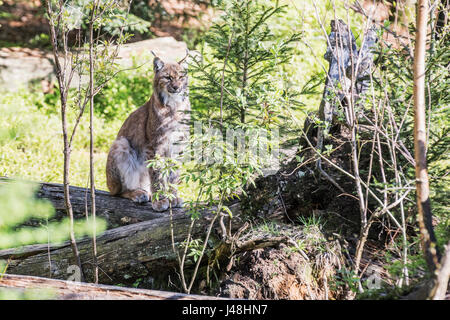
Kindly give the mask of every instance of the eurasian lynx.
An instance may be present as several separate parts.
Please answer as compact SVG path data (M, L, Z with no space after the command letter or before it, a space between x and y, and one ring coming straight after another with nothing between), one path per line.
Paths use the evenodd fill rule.
M183 147L182 143L189 131L188 125L190 108L187 71L183 61L176 63L165 63L156 56L153 63L155 75L153 83L153 94L148 102L136 110L126 119L110 149L108 156L106 169L107 185L111 194L130 199L135 202L147 202L155 192L159 190L162 183L168 182L176 184L180 178L178 173L171 175L167 181L163 181L160 172L152 168L147 168L147 161L152 159L157 155L164 157L171 157L181 152ZM169 202L166 197L157 201L152 201L153 210L162 211L168 210ZM182 201L173 190L175 198L172 202L173 207L182 206Z

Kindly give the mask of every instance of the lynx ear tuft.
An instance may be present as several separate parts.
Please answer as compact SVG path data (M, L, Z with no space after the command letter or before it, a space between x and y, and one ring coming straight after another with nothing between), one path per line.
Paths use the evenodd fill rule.
M161 58L155 57L153 63L155 73L156 72L160 71L164 66L164 62L160 59Z
M178 60L178 64L184 68L185 69L187 69L188 66L187 59L189 56L189 51L190 50L186 49L186 54L184 58L179 61Z
M178 60L178 64L180 64L180 65L186 61L186 59L189 55L189 51L190 50L186 49L186 54L184 58L179 61Z

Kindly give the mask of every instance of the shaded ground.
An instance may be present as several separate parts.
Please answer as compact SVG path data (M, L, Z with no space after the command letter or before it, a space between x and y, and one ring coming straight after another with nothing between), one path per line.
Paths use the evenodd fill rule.
M213 10L204 4L198 4L202 1L189 1L169 0L161 1L161 6L163 6L165 14L173 18L169 19L159 16L150 28L152 33L156 36L162 37L171 36L178 40L183 40L187 42L195 36L196 31L204 29L209 25L213 15Z
M360 229L360 213L353 181L324 161L321 166L346 192L340 191L318 172L315 160L317 156L305 139L301 137L296 158L290 160L275 174L256 180L256 186L248 189L248 196L241 200L242 210L253 225L263 226L267 234L273 233L283 235L295 234L294 241L298 244L256 250L241 255L221 288L221 294L232 297L262 299L344 299L358 284L352 280L352 265ZM384 253L397 234L391 235L389 229L380 221L373 225L362 257L361 268L365 272L360 282L373 279L372 275L376 273L382 284L393 285L392 278L385 266ZM332 145L332 152L328 157L334 164L351 173L349 133L345 126L337 125L331 129L331 138L323 143ZM305 130L312 146L316 145L316 130ZM361 150L361 167L368 165L363 162L370 158L363 155L369 151L364 146ZM369 202L369 208L376 208L376 203ZM308 119L304 127L308 129Z
M41 6L41 1L37 0L23 1L5 0L3 4L0 7L0 46L12 46L17 45L22 46L24 45L33 46L33 39L43 33L48 33L48 25L46 20L43 15L43 10Z
M272 224L268 227L264 224L254 228L241 239L245 240L252 239L258 239L274 234L278 234L289 239L285 242L273 247L262 248L240 254L235 259L235 265L226 276L220 287L220 295L234 298L261 299L315 300L320 299L343 299L346 290L345 286L336 285L336 279L345 266L345 261L339 241L325 236L322 231L320 225L296 226L289 224Z
M214 12L204 4L199 4L200 1L190 1L168 0L162 2L150 0L150 5L158 6L158 10L155 14L154 20L151 25L149 34L136 34L131 41L134 42L156 37L164 37L171 36L178 40L183 40L189 43L191 41L195 42L195 38L198 32L206 27L209 23ZM40 47L48 45L48 38L42 34L48 34L48 25L47 21L44 17L44 10L42 6L42 0L4 0L2 5L0 5L0 47L22 46L31 47Z

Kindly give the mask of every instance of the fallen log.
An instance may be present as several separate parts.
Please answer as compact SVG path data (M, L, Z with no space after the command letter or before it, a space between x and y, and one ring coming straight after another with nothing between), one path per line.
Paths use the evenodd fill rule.
M5 274L0 279L0 290L3 288L21 293L32 293L39 294L39 299L42 299L42 294L50 299L65 300L158 300L212 300L225 299L211 296L190 295L179 293L162 291L127 288L117 286L99 285L52 279L37 277Z
M146 221L167 216L167 212L158 212L153 210L150 202L142 204L135 203L130 200L112 196L107 191L96 190L96 215L106 220L108 229L121 226ZM55 209L56 213L53 219L59 220L67 216L65 207L63 185L55 183L40 183L36 195L39 199L46 199L50 201ZM70 186L70 196L75 219L85 218L86 212L90 212L90 190L82 187ZM4 177L0 177L0 185L14 182L15 180ZM183 209L175 208L173 211L175 214L184 212Z
M178 278L177 274L178 262L175 254L172 249L170 219L167 211L164 217L107 230L101 235L97 237L97 258L99 270L99 282L105 284L120 284L131 286L138 283L146 288L167 288L170 282L176 282ZM61 279L73 278L76 269L70 244L68 241L58 245L49 245L45 244L31 245L19 248L0 250L0 262L8 263L7 272L13 274L29 275ZM86 281L93 281L93 271L92 242L90 238L84 238L77 241ZM179 249L181 243L186 240L191 218L183 212L174 213L172 222L175 246ZM205 234L213 215L210 211L204 210L202 218L196 220L192 232L192 239L204 239ZM231 206L231 210L235 213L233 220L233 230L240 225L239 210L239 204L237 203ZM212 235L211 241L220 239L220 226L216 221L215 230ZM186 264L186 269L193 265L193 261L188 257Z

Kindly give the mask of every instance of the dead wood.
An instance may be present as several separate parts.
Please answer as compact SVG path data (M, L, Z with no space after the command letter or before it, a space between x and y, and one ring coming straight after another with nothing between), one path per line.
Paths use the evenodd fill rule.
M0 288L8 289L21 292L33 292L44 296L48 296L52 299L63 300L153 300L211 300L224 299L210 296L190 295L179 293L153 290L149 290L130 288L126 288L117 286L99 285L51 279L38 277L6 274L0 279Z

